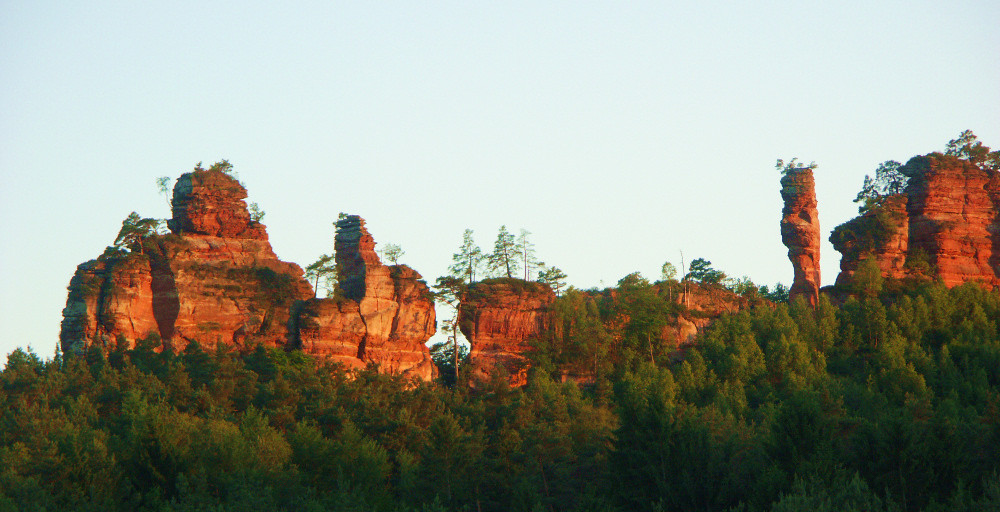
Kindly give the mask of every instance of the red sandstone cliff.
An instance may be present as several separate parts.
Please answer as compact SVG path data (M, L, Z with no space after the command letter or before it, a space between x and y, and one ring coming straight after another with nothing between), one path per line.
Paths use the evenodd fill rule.
M788 249L788 256L794 268L794 280L789 292L790 301L801 295L814 307L818 301L820 282L820 230L815 192L815 183L811 168L788 169L781 179L781 195L784 202L782 213L781 228L782 242Z
M296 342L305 352L334 360L355 368L375 362L382 370L431 380L437 373L425 344L436 331L435 309L427 286L417 272L404 265L383 266L374 250L375 242L364 226L364 220L357 216L349 216L337 222L336 259L341 272L340 281L343 297L323 299L310 299L302 306L296 331Z
M838 227L831 236L835 248L843 254L837 285L850 285L854 271L861 260L871 257L875 259L885 276L894 278L917 277L939 277L948 287L974 280L988 286L1000 286L1000 173L982 168L957 157L933 153L913 158L899 170L910 179L903 194L890 197L880 206Z
M497 366L502 366L510 376L510 385L525 385L529 365L530 342L554 335L562 328L555 323L555 296L549 287L539 283L503 278L487 280L471 285L461 304L461 331L471 345L471 362L473 366L473 383L487 379ZM762 299L746 299L719 285L668 283L649 287L652 294L664 302L685 305L668 315L661 332L659 345L673 350L690 343L715 319L724 314L737 312L753 306L770 303ZM629 306L618 304L624 298L621 289L611 288L590 297L602 304L601 310L612 312L601 320L609 332L621 333L629 320ZM564 369L564 377L584 384L593 382L593 367Z
M548 285L515 279L491 279L472 284L462 301L460 326L463 334L471 345L470 355L476 379L484 379L497 366L503 366L510 375L512 385L522 385L526 383L527 373L527 359L524 354L531 349L528 342L537 338L548 329L552 321L555 295Z
M174 189L172 234L151 236L144 241L142 253L110 252L100 258L80 265L70 284L60 338L64 352L78 351L96 340L105 345L120 336L130 344L155 333L172 349L181 350L192 340L210 348L219 343L242 347L254 342L276 347L285 345L290 307L294 301L311 295L309 284L302 277L299 265L279 261L271 248L263 225L251 220L244 201L247 192L235 179L217 170L198 170L180 177Z
M193 340L208 349L220 343L243 349L258 343L274 347L301 348L310 354L343 362L351 369L376 362L384 372L401 372L430 381L436 371L424 343L436 332L434 305L419 274L405 266L383 267L374 252L374 242L359 217L352 216L338 223L337 259L343 271L345 298L317 300L299 265L278 261L269 243L264 226L252 220L245 204L246 191L235 179L218 170L197 170L179 177L174 189L171 234L147 236L140 252L110 251L99 258L80 265L70 283L60 338L63 352L78 352L95 342L105 346L122 337L130 345L155 333L170 349L181 350Z

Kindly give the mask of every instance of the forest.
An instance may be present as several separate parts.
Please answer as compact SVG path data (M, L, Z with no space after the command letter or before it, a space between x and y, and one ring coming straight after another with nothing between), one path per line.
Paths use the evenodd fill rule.
M208 350L193 341L177 352L155 333L133 343L123 337L45 359L29 350L14 350L0 374L0 511L440 511L694 511L1000 511L1000 291L975 280L949 287L923 256L899 278L887 278L876 258L861 258L848 281L825 289L813 303L779 285L770 291L749 281L728 279L706 259L695 259L681 280L668 262L659 281L651 282L635 272L607 289L563 289L565 274L532 260L525 230L519 241L502 226L492 258L481 254L468 230L449 276L438 280L436 299L457 305L474 292L477 257L485 257L492 277L481 281L519 290L553 289L552 319L525 351L526 385L516 387L502 365L483 380L458 343L439 343L430 350L439 376L430 382L382 372L375 364L354 371L302 352L258 345L240 352L222 342ZM857 196L862 216L835 229L831 240L870 254L890 240L895 220L877 216L902 190L905 168L887 161ZM707 322L688 343L668 344L663 332L681 317L707 319L680 297L692 286L741 305ZM949 144L949 155L993 172L1000 168L1000 158L966 132ZM141 249L149 227L136 215L115 241ZM314 293L324 275L338 271L328 255L306 269ZM456 340L462 318L457 314L439 326ZM539 271L537 283L515 277L530 264Z
M649 342L665 320L685 306L670 299L671 282L650 282L632 274L609 290L567 290L556 299L553 328L534 342L527 386L513 389L503 374L471 388L460 370L457 383L448 347L437 347L441 379L426 384L380 373L374 367L352 374L299 353L261 347L242 353L220 348L206 352L195 342L179 353L161 349L156 335L127 348L125 344L47 359L20 349L10 354L0 379L0 510L221 511L254 510L319 511L580 511L589 510L834 511L996 510L1000 505L1000 335L1000 294L971 284L950 288L934 281L886 282L875 270L839 301L823 295L814 309L800 299L789 304L761 300L757 306L717 319L694 343L679 350L653 350ZM595 376L585 383L562 379L583 369Z

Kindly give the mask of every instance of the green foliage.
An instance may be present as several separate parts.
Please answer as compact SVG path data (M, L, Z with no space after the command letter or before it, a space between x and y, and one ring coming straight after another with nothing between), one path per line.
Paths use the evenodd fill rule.
M170 193L169 184L172 179L166 176L163 176L156 179L157 188L160 193L164 196L169 209L172 209L172 202L170 197Z
M452 387L459 381L455 363L457 360L459 364L458 368L462 368L469 360L469 350L467 346L463 344L455 344L451 338L446 342L440 342L433 344L430 348L430 355L439 372L439 376L442 382L445 386ZM459 354L456 355L456 347ZM445 334L451 334L450 331Z
M304 277L308 280L313 280L314 296L318 293L318 289L321 281L329 292L334 296L340 296L336 293L339 289L339 270L333 255L322 254L317 261L309 265L305 268Z
M147 218L143 218L134 211L122 222L122 227L117 236L114 243L114 247L119 250L125 246L131 251L137 251L141 254L145 254L143 245L146 239L157 234L162 221L158 219Z
M241 284L245 290L253 293L254 304L261 309L266 309L281 305L289 305L294 297L295 287L295 281L292 275L279 273L268 267L244 267L242 268L226 268L225 273L228 278Z
M234 170L232 165L226 158L220 161L213 164L208 170L221 172L230 176L234 178ZM200 168L200 161L196 169Z
M261 223L264 217L265 213L259 206L256 202L250 203L248 208L249 210L251 221L257 223Z
M787 303L789 300L789 288L779 282L775 284L774 289L770 290L766 285L762 285L759 289L759 294L764 298L772 302L779 303Z
M946 147L946 155L955 156L965 159L982 168L996 171L1000 170L1000 150L996 151L990 151L990 148L983 145L976 137L971 130L964 130L957 139L950 140Z
M853 201L860 204L859 213L864 213L882 205L887 197L902 193L908 181L908 177L900 172L901 163L891 160L880 163L876 171L874 180L866 174L862 189Z
M859 264L853 275L852 283L853 285L853 292L862 297L869 298L877 297L883 291L884 281L881 270L877 261L873 256L862 260Z
M781 159L777 159L775 167L782 175L786 175L792 172L803 170L811 170L817 168L817 164L815 162L811 162L808 166L802 163L797 161L797 157L786 163Z
M494 251L486 256L486 265L490 275L496 277L504 276L511 279L521 269L518 257L519 249L514 235L507 231L504 224L499 230L494 246Z
M551 287L556 296L561 295L562 291L566 286L567 275L557 267L545 267L543 263L537 275L537 282L545 284Z
M706 284L719 284L726 278L726 274L711 267L711 262L702 258L697 258L691 262L688 273L684 279L689 279Z
M463 241L459 252L453 255L453 262L449 269L450 275L463 279L467 285L475 282L477 273L481 268L485 257L473 238L473 230L467 228L463 234Z
M846 257L852 259L858 259L860 255L869 254L878 250L885 246L899 227L899 222L893 214L880 207L876 206L866 213L848 221L834 228L829 238L835 249Z
M676 268L673 264L669 262L665 262L661 269L661 281L672 281L676 279L678 272Z
M405 253L399 245L389 243L385 245L383 252L386 259L390 261L393 265L397 265L400 259Z
M370 369L348 373L298 352L257 346L244 353L190 344L175 353L154 335L128 346L124 337L46 362L29 350L14 350L0 374L0 510L153 510L716 510L923 510L993 510L1000 501L1000 371L1000 293L969 284L952 288L931 281L908 287L866 285L840 306L823 294L814 308L801 300L758 307L719 317L688 347L662 346L662 328L688 311L668 298L663 281L654 285L637 273L624 277L615 289L583 291L571 288L555 300L553 322L527 353L532 365L525 388L511 388L504 376L469 387L416 382ZM451 275L451 297L489 285L537 287L542 285L504 277L466 289L462 279ZM432 351L445 377L453 345L438 345ZM255 271L247 283L259 284Z

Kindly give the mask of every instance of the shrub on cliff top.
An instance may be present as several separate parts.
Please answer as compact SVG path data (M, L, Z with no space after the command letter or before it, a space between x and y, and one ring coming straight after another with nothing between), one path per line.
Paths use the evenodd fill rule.
M797 157L786 163L781 159L777 159L775 168L780 171L782 175L786 175L792 172L803 170L811 170L817 168L817 164L815 162L811 162L808 166L802 163L797 161Z
M893 218L893 214L878 206L862 215L850 220L838 226L832 231L829 239L835 249L846 257L856 259L859 255L873 252L885 246L898 227L898 221Z

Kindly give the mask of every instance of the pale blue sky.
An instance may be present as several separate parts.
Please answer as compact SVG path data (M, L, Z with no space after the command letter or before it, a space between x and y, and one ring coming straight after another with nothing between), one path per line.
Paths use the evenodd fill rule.
M278 6L273 2L3 2L0 6L0 330L0 353L29 345L46 358L54 352L68 283L77 265L102 253L131 211L155 218L169 215L154 178L187 172L197 163L229 159L263 210L272 245L280 258L306 265L332 249L333 222L340 211L362 215L377 241L402 245L406 262L431 281L444 272L467 227L488 250L500 225L531 230L539 258L564 270L576 287L611 285L633 270L655 279L663 262L703 257L731 275L789 284L793 273L780 239L777 157L815 161L821 223L825 233L855 215L854 195L879 162L937 151L964 129L972 129L988 146L1000 147L1000 2L982 1L811 2L320 2ZM824 285L834 281L840 256L826 243L822 256Z

